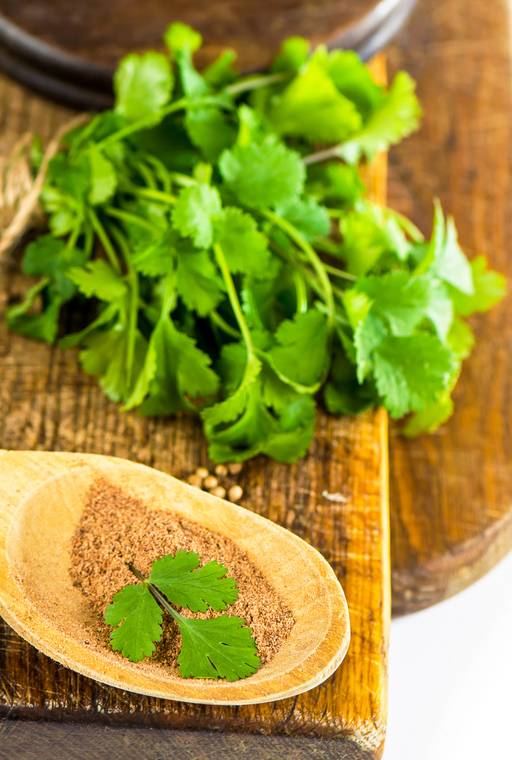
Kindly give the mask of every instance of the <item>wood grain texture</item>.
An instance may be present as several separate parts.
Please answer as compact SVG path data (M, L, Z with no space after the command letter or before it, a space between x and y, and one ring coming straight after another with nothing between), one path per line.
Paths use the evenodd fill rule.
M244 733L238 749L231 751L230 757L249 750L256 758L300 758L308 756L368 760L382 756L387 708L387 658L390 599L389 586L387 494L387 417L382 413L369 413L356 420L319 416L315 438L308 457L289 467L259 458L245 466L240 481L245 493L244 505L288 528L316 547L332 565L345 591L351 619L352 641L345 662L326 683L301 696L265 705L226 707L197 705L147 698L101 685L64 668L36 651L4 624L0 628L0 713L6 716L181 729L168 737L168 756L180 757L182 730L208 730ZM197 421L183 414L172 420L146 420L131 414L120 414L114 404L107 401L94 380L80 371L74 351L65 352L7 333L3 324L0 333L0 444L3 448L87 452L118 456L148 464L182 479L207 459L206 444ZM4 152L27 127L48 134L70 114L0 79ZM3 272L1 288L6 303L22 286L14 267ZM22 724L6 736L3 743L13 758L27 744ZM368 179L374 198L383 200L386 160L382 158L378 172ZM347 502L333 502L323 498L323 491L341 493ZM262 744L262 734L276 735L269 755ZM194 757L210 756L200 735ZM112 757L107 747L90 757ZM211 741L224 742L216 732ZM302 737L302 750L296 743Z
M411 217L423 231L428 232L432 217L432 197L439 197L446 211L454 216L462 246L470 257L484 253L493 266L510 277L512 273L512 135L511 40L507 0L422 0L399 40L389 51L390 74L403 67L418 81L418 91L425 113L421 130L389 153L389 204ZM434 435L408 441L398 436L398 426L393 426L390 439L390 468L393 610L399 614L423 608L463 589L491 568L512 548L512 387L510 380L512 365L512 300L510 296L490 313L471 318L477 341L473 355L466 361L455 394L455 416Z

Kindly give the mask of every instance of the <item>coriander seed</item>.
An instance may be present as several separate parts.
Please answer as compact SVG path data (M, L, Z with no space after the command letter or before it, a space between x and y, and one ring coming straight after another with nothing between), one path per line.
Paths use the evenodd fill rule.
M235 502L239 501L243 495L243 491L242 487L238 485L235 485L229 488L228 495L229 501Z
M225 498L226 494L226 490L222 486L218 486L209 490L209 493L219 498Z

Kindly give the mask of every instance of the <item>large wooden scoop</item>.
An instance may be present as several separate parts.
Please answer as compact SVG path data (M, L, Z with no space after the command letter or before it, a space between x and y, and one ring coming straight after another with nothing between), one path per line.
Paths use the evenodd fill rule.
M223 704L248 704L277 700L299 694L323 682L342 662L350 640L347 603L334 571L317 551L289 531L245 509L212 496L153 469L128 461L99 455L1 451L0 456L0 613L13 629L41 651L70 668L106 684L152 696L198 703ZM90 625L91 611L81 591L73 586L70 574L70 542L80 520L90 486L100 477L138 498L152 509L170 511L231 538L266 576L297 619L292 632L274 659L248 678L234 682L184 679L148 662L134 664L105 647L91 646Z

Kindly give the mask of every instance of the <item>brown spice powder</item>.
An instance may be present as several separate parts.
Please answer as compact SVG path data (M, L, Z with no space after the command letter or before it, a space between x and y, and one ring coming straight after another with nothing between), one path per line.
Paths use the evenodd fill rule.
M151 510L140 501L104 480L98 480L90 490L79 527L72 540L70 574L74 583L85 594L97 620L94 632L101 643L108 645L111 628L103 622L103 614L115 594L125 586L137 582L127 565L131 563L147 577L150 573L152 562L162 556L182 549L198 552L201 566L214 559L222 563L236 582L239 592L237 601L222 612L193 613L185 608L177 608L184 616L210 618L224 614L237 615L251 626L262 665L272 659L288 636L295 622L292 613L281 600L271 585L247 556L229 538L172 513ZM177 624L164 612L163 635L150 661L179 673L176 663L181 647L181 638Z

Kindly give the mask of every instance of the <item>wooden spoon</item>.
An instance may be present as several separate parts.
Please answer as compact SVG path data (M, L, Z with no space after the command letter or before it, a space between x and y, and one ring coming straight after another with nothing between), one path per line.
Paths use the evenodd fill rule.
M152 696L198 703L221 704L250 704L282 699L299 694L323 682L341 664L350 643L349 620L345 596L333 570L318 552L289 531L245 509L201 491L149 467L116 458L87 454L0 451L0 613L12 628L41 651L66 666L106 684ZM90 645L90 609L81 591L73 586L68 570L70 563L70 541L78 525L89 488L99 477L107 480L154 509L170 511L229 537L242 549L270 581L297 621L276 657L248 678L234 682L181 678L148 661L133 663L108 649Z

